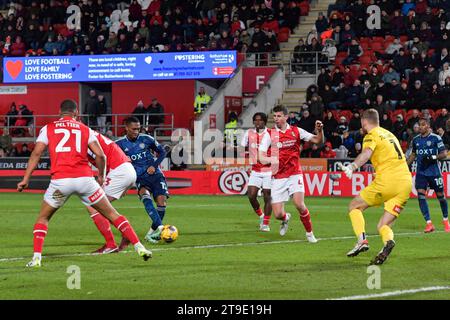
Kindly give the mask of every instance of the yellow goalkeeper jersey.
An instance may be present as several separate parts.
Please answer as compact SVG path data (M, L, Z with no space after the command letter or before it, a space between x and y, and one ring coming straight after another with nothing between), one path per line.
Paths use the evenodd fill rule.
M395 135L389 131L381 127L375 127L365 135L363 142L363 149L368 148L374 151L370 160L374 167L377 179L392 179L392 183L395 183L395 179L401 177L411 176L406 160L405 156L402 150L399 142Z

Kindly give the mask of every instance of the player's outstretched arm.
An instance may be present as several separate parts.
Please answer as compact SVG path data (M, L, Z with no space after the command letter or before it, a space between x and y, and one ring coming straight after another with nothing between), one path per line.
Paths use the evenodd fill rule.
M41 142L37 142L33 151L30 156L25 174L22 180L22 181L17 184L17 189L20 193L21 192L26 188L28 187L29 181L33 172L39 163L41 157L46 148L46 144L45 144Z
M104 182L106 171L106 157L97 139L88 144L89 149L90 149L95 156L95 165L98 170L98 183L102 186Z

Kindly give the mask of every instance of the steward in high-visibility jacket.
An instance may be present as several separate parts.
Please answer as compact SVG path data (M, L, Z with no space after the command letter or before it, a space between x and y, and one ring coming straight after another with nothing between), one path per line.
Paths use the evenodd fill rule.
M206 93L204 87L201 87L199 92L195 99L194 106L194 112L195 114L199 114L203 112L207 107L207 106L211 100L211 97L207 94Z

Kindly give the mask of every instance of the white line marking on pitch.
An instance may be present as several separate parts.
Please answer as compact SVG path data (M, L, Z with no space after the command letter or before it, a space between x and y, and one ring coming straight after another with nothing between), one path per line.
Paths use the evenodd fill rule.
M213 245L203 245L182 247L164 248L151 248L152 252L165 251L180 250L203 249L222 248L229 247L248 246L261 245L284 244L307 242L307 240L301 239L296 240L286 240L270 241L260 242L238 243L219 244ZM100 254L90 253L80 253L76 254L68 254L48 256L44 256L42 257L48 259L51 258L76 257L89 256L95 256ZM336 240L341 240L354 239L354 236L342 236L340 237L318 238L319 241ZM0 262L7 262L23 260L30 258L28 257L14 257L12 258L1 258ZM421 235L424 232L412 232L408 233L398 233L394 235L398 236ZM130 253L135 251L130 250L126 250L119 253ZM375 237L379 237L379 235L369 235L370 238ZM433 233L441 233L444 231L436 231Z
M357 300L366 299L381 298L393 296L398 296L407 294L411 294L423 292L439 291L446 290L450 290L450 286L434 286L432 287L424 287L415 289L403 290L399 290L390 292L386 292L377 294L359 295L345 297L335 298L329 298L326 300Z

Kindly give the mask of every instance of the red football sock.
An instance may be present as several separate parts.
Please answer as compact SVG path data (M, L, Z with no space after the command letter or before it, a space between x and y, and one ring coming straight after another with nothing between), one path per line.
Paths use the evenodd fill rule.
M307 232L311 232L312 230L312 224L310 214L308 209L307 209L302 213L300 213L300 219L303 224L305 229Z
M261 208L260 208L256 210L255 209L255 213L259 216L263 215L263 212Z
M139 240L134 230L125 217L126 216L120 216L120 217L116 219L113 223L116 228L121 232L123 237L127 239L134 245L139 242Z
M34 253L42 253L43 246L45 237L47 234L48 227L47 226L43 224L38 223L34 225L33 234Z
M114 236L111 230L109 220L104 217L100 213L96 212L91 217L95 224L97 228L106 240L106 246L111 248L116 247Z
M271 216L269 215L264 215L263 225L269 225L270 219Z
M286 219L286 213L284 212L282 216L280 217L282 218L277 218L278 220L285 221Z

